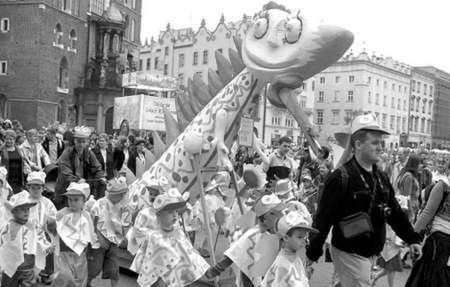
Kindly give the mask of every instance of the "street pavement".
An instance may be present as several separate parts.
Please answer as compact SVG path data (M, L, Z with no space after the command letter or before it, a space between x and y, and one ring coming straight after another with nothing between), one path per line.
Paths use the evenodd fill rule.
M331 263L320 262L314 266L314 272L313 277L310 283L310 287L330 287L333 269ZM136 283L136 276L129 274L122 273L120 279L119 286L134 287L139 287ZM408 277L410 270L407 269L400 273L397 273L395 279L395 287L403 287ZM109 287L110 283L106 280L98 278L93 281L92 287ZM386 276L377 281L376 287L388 287Z

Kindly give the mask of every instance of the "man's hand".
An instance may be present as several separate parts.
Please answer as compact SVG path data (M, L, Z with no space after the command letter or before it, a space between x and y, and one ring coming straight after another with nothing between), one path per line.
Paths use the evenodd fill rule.
M410 251L412 256L415 260L417 260L422 257L422 248L420 244L412 244L408 247L410 247Z

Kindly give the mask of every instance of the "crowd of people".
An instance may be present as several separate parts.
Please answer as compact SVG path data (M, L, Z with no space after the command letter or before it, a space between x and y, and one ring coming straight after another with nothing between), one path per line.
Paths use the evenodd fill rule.
M305 146L296 146L288 136L280 137L276 147L265 147L255 136L253 148L233 145L230 155L234 170L219 170L209 179L204 179L205 205L199 200L195 202L164 177L154 180L146 179L145 173L155 161L151 138L135 137L125 122L115 135L97 134L87 127L68 128L63 125L55 125L42 130L31 129L25 132L19 122L6 120L0 123L0 191L0 252L1 286L34 286L38 282L54 286L93 286L93 280L100 274L114 286L119 286L119 254L127 250L131 264L128 268L138 274L137 283L141 286L309 286L309 280L314 274L314 265L325 252L325 262L333 262L334 274L330 278L330 286L374 286L382 276L387 276L389 286L394 286L395 273L407 268L413 268L405 286L450 286L450 274L447 269L450 252L450 236L449 159L443 155L432 153L424 148L414 150L403 148L387 151L382 148L382 137L386 133L369 114L359 116L353 120L349 147L354 155L344 164L337 167L333 148L323 147L317 156Z

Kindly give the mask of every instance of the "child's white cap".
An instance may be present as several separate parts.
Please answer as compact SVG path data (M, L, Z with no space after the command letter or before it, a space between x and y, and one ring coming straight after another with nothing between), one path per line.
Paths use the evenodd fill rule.
M22 206L27 207L31 207L37 204L37 202L33 202L30 198L29 193L26 191L22 191L12 196L9 201L5 202L5 206L11 211L16 208Z
M302 228L314 233L318 233L317 229L311 227L312 221L311 216L309 212L295 211L290 211L282 217L279 220L277 224L277 233L282 236L286 235L291 229L296 228Z
M157 213L158 212L165 210L176 210L184 208L186 206L186 202L185 200L180 193L177 188L171 188L166 192L157 196L154 201L153 206Z
M67 189L67 192L62 195L66 195L64 196L73 195L82 195L86 198L84 199L88 199L90 194L90 189L89 184L85 183L83 183L71 182Z
M45 183L46 174L44 172L40 171L33 171L31 172L30 172L27 178L27 183L30 184L37 184L44 185Z

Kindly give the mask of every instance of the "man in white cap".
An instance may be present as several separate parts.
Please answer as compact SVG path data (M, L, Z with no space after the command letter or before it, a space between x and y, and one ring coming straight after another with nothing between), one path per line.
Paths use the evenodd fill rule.
M332 226L332 242L331 253L337 275L342 286L363 287L371 286L370 272L371 274L372 259L382 251L385 242L386 222L390 225L397 235L410 246L413 254L420 255L421 251L420 247L421 237L415 232L395 198L395 193L387 176L382 172L378 170L376 164L379 160L382 152L382 136L390 133L380 127L375 116L371 114L357 116L352 123L350 143L353 150L354 156L341 167L335 170L326 181L322 197L319 203L312 227L317 229L319 233L311 236L306 252L307 257L306 262L308 266L319 259L323 252L323 245Z
M101 166L93 152L88 149L89 138L91 133L90 128L81 126L74 129L74 146L66 148L61 156L58 160L59 173L55 187L55 204L58 209L64 208L64 198L62 195L70 182L87 182L90 184L91 192L95 199L98 199L96 192L98 185L106 182L105 176Z

